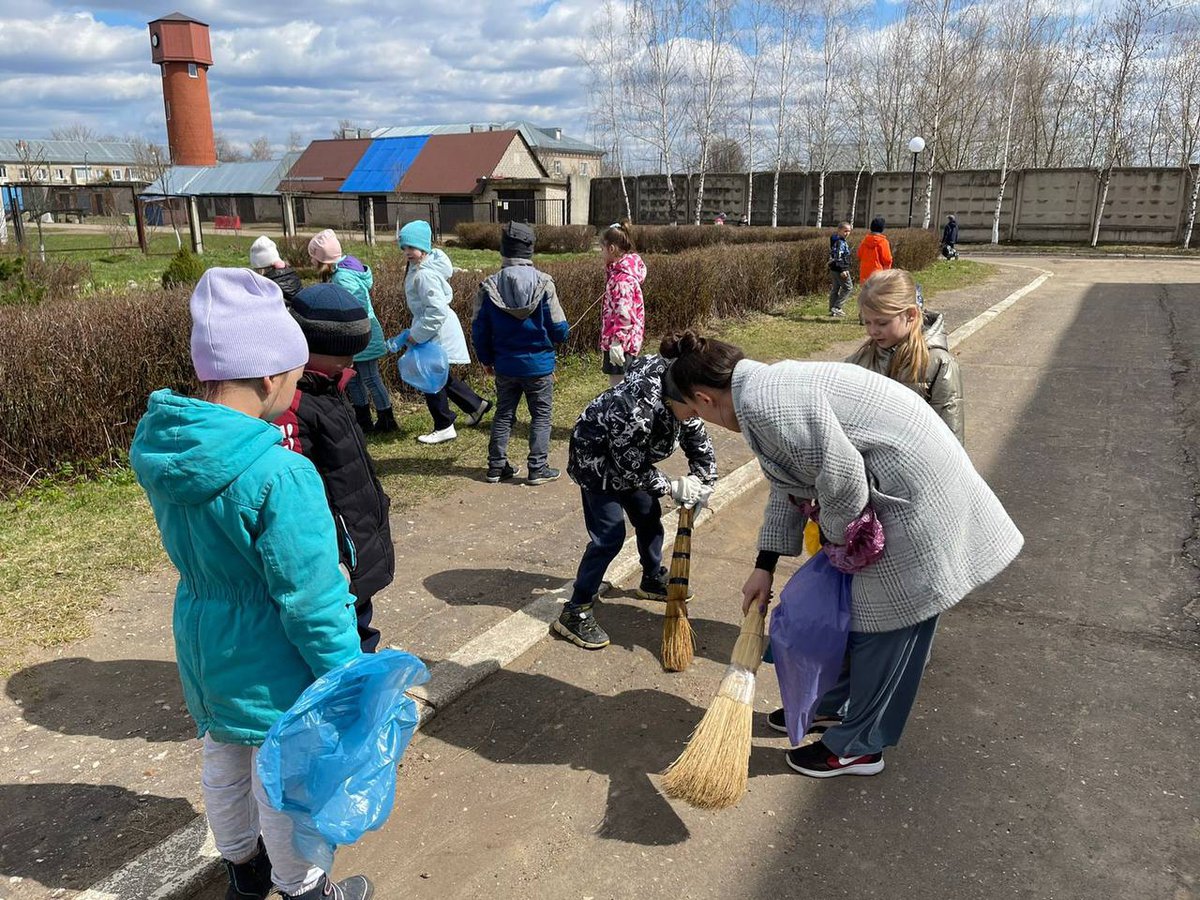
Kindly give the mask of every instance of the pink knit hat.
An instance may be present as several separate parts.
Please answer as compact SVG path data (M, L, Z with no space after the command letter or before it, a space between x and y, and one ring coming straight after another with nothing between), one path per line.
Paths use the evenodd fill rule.
M195 371L200 381L221 381L277 375L304 365L310 356L307 342L300 327L285 307L281 290L273 281L243 268L215 268L205 271L189 299L192 321L191 354Z
M308 244L309 257L319 263L335 263L344 255L339 241L334 231L330 229L326 229L315 235Z

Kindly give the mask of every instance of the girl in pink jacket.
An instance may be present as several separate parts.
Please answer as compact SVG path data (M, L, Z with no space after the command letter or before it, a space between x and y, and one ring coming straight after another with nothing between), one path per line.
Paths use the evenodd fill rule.
M628 363L641 349L644 337L645 319L644 303L641 286L646 276L646 267L642 259L634 252L634 245L629 235L621 225L615 223L603 232L601 242L606 265L607 279L602 305L600 348L603 354L602 370L609 375L610 385L619 384L624 378Z

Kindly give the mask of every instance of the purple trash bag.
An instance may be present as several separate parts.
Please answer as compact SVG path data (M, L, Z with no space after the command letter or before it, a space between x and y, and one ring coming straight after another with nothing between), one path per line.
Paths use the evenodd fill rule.
M793 575L781 593L779 603L772 616L770 628L770 648L782 697L789 737L794 745L801 741L812 720L813 709L819 698L836 684L842 669L851 623L851 576L837 570L825 553L818 553Z

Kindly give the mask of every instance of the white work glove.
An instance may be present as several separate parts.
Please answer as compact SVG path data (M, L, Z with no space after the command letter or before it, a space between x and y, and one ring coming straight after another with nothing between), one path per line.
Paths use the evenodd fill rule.
M625 349L620 344L612 344L608 351L610 364L614 367L623 369L626 361Z
M690 474L685 476L669 478L672 499L681 507L697 509L706 506L713 492L713 487L705 484L696 476Z

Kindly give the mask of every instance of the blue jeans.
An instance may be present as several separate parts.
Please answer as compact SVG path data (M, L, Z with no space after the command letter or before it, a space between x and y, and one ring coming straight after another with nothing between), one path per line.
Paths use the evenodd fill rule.
M821 739L831 752L846 757L877 753L898 742L914 703L930 650L939 617L935 616L914 626L883 632L851 632L842 673L837 684L817 702L814 711L816 717L842 717L842 722L826 731Z
M639 554L644 574L657 574L661 566L664 531L661 520L662 512L659 498L642 491L603 493L581 489L585 523L590 539L580 562L568 608L584 606L593 602L608 567L622 549L626 533L624 518L626 514L634 527Z
M357 362L352 365L357 375L347 385L346 390L353 406L360 407L369 405L368 390L377 410L382 411L390 409L392 405L390 395L383 381L379 368L379 359Z
M843 273L831 271L830 276L830 284L829 307L831 311L841 310L853 287L853 283L849 277L843 277Z
M488 457L490 468L502 468L507 461L507 449L520 401L524 397L531 416L529 443L528 466L531 473L545 467L547 463L551 433L551 416L554 375L524 378L496 374L495 379L497 394L497 404L492 425Z

